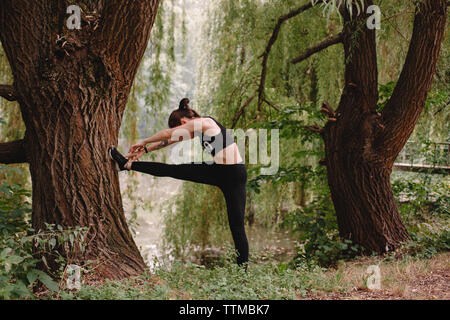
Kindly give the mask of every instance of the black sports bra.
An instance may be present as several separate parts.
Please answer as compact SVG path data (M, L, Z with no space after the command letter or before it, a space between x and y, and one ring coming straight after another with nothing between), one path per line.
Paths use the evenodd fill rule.
M202 133L204 132L195 132L194 135L199 136L202 148L206 152L213 156L220 151L224 149L230 145L234 143L233 137L228 133L226 128L224 127L212 117L206 117L213 120L220 127L221 132L214 136L209 136Z

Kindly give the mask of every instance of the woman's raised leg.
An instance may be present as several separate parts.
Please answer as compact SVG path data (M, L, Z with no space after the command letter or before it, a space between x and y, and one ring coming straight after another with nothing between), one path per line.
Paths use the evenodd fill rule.
M194 163L182 164L167 164L156 162L136 161L131 163L131 170L140 172L160 177L169 177L182 180L217 186L220 182L220 176L217 168L215 164L200 163L198 164Z

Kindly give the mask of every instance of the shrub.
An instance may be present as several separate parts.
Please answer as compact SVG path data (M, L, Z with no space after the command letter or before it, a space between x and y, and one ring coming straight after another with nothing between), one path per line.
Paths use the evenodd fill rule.
M0 186L0 238L3 234L4 236L18 232L23 231L27 228L28 224L27 220L31 211L31 203L27 200L31 195L30 191L25 189L21 185L15 184L8 184L5 179ZM14 171L20 171L19 169L2 166L0 168L0 172L5 174Z
M316 263L324 267L334 266L340 260L354 258L362 249L359 245L353 244L351 240L342 240L339 236L337 222L332 201L327 197L320 197L307 206L290 213L287 217L285 223L291 225L298 233L301 245L297 248L298 253L294 260L294 264L300 264L306 262L312 264Z
M39 282L49 289L51 293L57 293L59 288L58 283L53 280L62 276L64 266L70 257L70 253L76 250L84 250L83 244L84 236L86 230L80 227L66 229L64 231L62 227L48 224L45 230L40 230L36 232L32 229L30 229L0 238L0 299L33 299L34 297L32 290L33 286ZM38 268L41 263L48 267L46 256L53 256L59 267L56 274L48 274ZM56 248L64 248L66 256L62 256Z

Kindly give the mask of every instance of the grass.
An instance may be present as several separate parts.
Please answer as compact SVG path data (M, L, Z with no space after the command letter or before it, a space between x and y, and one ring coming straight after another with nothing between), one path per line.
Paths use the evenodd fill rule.
M174 263L170 269L161 267L152 273L120 281L107 281L100 285L84 285L80 291L61 296L66 299L222 299L351 299L449 299L450 253L445 252L428 259L420 259L406 256L399 260L392 257L365 257L357 260L340 263L336 269L326 269L318 267L304 267L293 270L285 265L273 262L262 264L251 264L247 273L232 263L231 259L227 259L224 265L209 269L193 264ZM369 290L365 284L369 275L365 272L370 265L378 265L381 272L381 290Z
M449 285L450 275L450 253L446 252L434 256L428 259L406 256L401 259L395 259L390 256L384 259L377 257L362 258L355 261L346 262L339 265L337 269L329 270L324 273L324 277L329 279L329 287L319 287L312 292L310 298L317 299L450 299ZM369 274L365 274L369 265L376 265L380 267L381 283L381 290L368 290L366 283Z

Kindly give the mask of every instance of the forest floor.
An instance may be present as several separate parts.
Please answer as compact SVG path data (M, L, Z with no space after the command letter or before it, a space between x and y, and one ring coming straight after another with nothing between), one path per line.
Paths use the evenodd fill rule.
M252 263L246 273L232 262L220 267L206 268L191 264L175 264L169 269L157 269L153 273L120 281L107 281L100 283L83 283L81 290L60 298L64 299L113 300L121 299L156 300L243 300L277 300L281 299L298 300L450 300L450 252L444 252L428 258L405 256L401 258L387 257L366 257L341 263L335 268L289 269L273 261L265 263ZM367 268L374 265L378 266L380 271L381 289L369 291L367 283L369 276Z
M430 299L445 300L450 300L450 253L447 252L433 257L429 259L410 261L396 260L398 261L384 261L378 264L380 268L381 278L381 290L369 290L362 280L360 275L364 274L370 259L364 258L354 261L344 263L335 270L330 270L325 272L325 276L331 278L339 278L340 280L337 286L330 291L324 290L312 290L304 297L299 296L298 299L325 300L424 300ZM340 286L339 283L343 284L344 286Z

